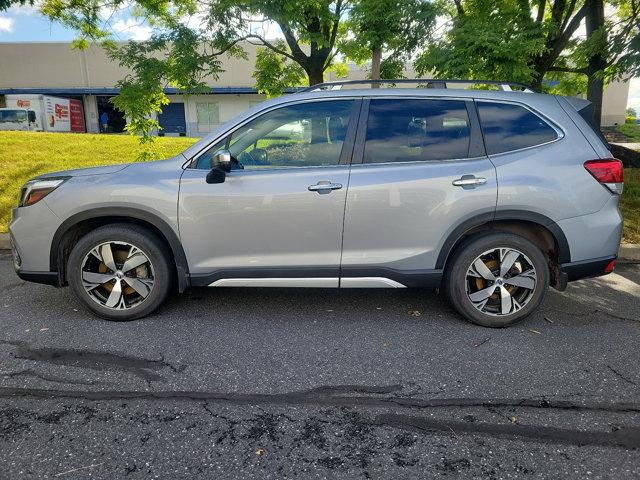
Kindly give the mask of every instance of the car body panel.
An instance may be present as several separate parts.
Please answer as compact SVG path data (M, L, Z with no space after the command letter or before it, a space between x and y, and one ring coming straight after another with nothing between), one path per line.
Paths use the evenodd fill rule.
M342 260L343 271L347 273L350 267L381 266L402 270L435 269L439 251L453 223L477 214L488 213L493 214L496 205L497 187L495 169L487 157L472 160L381 164L365 164L353 165L347 200ZM469 189L453 186L452 182L464 175L473 175L487 179L485 184Z
M222 184L208 184L205 180L208 171L187 169L182 176L179 207L181 237L193 275L204 274L226 269L251 268L259 269L302 266L334 269L336 277L339 266L345 197L349 179L349 165L341 165L333 167L251 170L233 170ZM310 191L308 187L321 181L340 183L344 187L326 194Z

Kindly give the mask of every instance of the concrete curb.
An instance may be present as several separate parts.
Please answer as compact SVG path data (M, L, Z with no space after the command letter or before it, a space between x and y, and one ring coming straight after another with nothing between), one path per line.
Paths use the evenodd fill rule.
M621 244L618 256L618 260L622 263L640 263L640 244Z
M11 249L9 237L9 234L5 233L0 233L0 250L9 250Z
M618 255L618 261L621 263L640 263L640 244L621 244L620 249ZM10 250L10 245L9 234L5 233L0 233L0 250Z

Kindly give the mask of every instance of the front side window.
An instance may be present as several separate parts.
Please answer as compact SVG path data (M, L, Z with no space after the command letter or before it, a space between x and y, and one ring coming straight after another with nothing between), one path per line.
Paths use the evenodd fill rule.
M258 169L280 167L304 167L337 165L339 162L353 104L353 100L341 100L303 103L276 109L259 116L234 132L225 142L232 156L246 169ZM197 168L206 168L214 154L223 147L218 143L198 158Z
M480 101L476 102L488 155L496 154L544 144L557 139L558 135L555 129L540 117L524 107L514 104Z
M377 163L419 161L432 161L467 158L469 153L470 135L469 119L464 101L454 100L408 99L374 99L370 103L363 163Z

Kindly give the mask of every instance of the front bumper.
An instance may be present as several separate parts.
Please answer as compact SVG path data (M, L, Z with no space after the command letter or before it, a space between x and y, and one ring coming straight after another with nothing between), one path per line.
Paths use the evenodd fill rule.
M16 270L18 277L25 281L44 284L50 285L58 287L60 286L59 276L58 272L31 272L20 270Z
M52 285L59 285L58 273L51 271L50 261L51 243L56 231L60 224L60 220L47 205L45 199L31 206L14 208L12 212L12 220L9 226L9 230L15 270L19 277L25 280Z

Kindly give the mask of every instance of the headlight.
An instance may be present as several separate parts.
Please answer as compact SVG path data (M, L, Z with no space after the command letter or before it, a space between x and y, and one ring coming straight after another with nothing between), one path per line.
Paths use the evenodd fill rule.
M20 207L33 205L50 193L68 179L68 177L62 178L55 178L39 180L30 180L22 187L19 205Z

